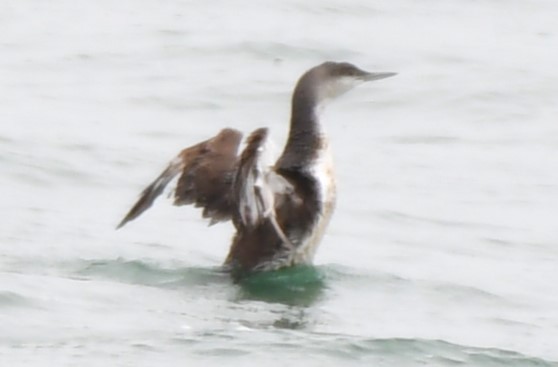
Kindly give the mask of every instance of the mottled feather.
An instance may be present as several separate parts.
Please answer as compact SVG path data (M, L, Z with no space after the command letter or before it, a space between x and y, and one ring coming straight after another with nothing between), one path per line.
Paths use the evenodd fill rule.
M254 131L247 140L247 144L240 158L236 174L234 188L235 199L238 204L239 220L234 222L237 227L253 228L268 220L272 223L273 228L285 246L294 250L294 246L288 238L277 221L276 214L276 208L284 195L291 195L294 191L292 185L281 176L277 175L267 163L264 158L268 133L268 128L261 128Z

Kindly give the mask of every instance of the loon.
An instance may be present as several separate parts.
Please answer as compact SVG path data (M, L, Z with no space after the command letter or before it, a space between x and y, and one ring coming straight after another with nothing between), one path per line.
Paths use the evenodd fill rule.
M259 128L248 136L244 150L238 154L243 134L235 129L225 128L212 138L183 150L170 162L168 166L140 195L139 199L116 228L118 229L136 218L152 205L154 201L174 178L178 176L174 193L174 205L192 205L203 209L201 217L209 219L211 225L218 222L231 220L236 230L224 267L234 274L242 274L273 270L300 264L311 264L317 248L333 213L336 199L335 181L329 143L319 118L325 104L363 82L383 79L397 74L389 72L367 72L347 62L325 62L306 71L299 79L292 95L290 129L285 148L276 163L266 162L268 128Z

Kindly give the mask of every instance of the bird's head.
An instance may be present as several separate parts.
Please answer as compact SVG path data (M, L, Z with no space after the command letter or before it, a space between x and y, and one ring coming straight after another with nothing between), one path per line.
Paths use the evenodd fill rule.
M356 86L365 82L387 78L396 75L396 73L390 72L368 72L361 69L352 64L345 62L334 62L328 61L312 68L302 75L297 84L293 97L295 99L305 100L317 106L321 106L328 101L334 99L350 90Z

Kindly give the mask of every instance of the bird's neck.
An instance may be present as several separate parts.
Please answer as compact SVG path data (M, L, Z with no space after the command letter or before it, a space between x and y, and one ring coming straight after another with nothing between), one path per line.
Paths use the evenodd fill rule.
M291 169L302 169L306 168L312 164L316 158L324 142L325 134L320 123L319 114L320 107L318 105L314 93L308 93L297 88L293 95L290 128L289 134L285 148L282 155L277 163L280 168Z

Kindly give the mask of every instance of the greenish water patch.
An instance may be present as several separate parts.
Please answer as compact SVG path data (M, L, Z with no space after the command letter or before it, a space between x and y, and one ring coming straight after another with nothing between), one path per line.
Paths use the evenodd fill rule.
M246 299L300 306L308 306L319 300L322 296L326 288L325 276L322 270L318 268L310 266L298 266L274 271L255 273L241 279L238 283L240 290L240 299Z

